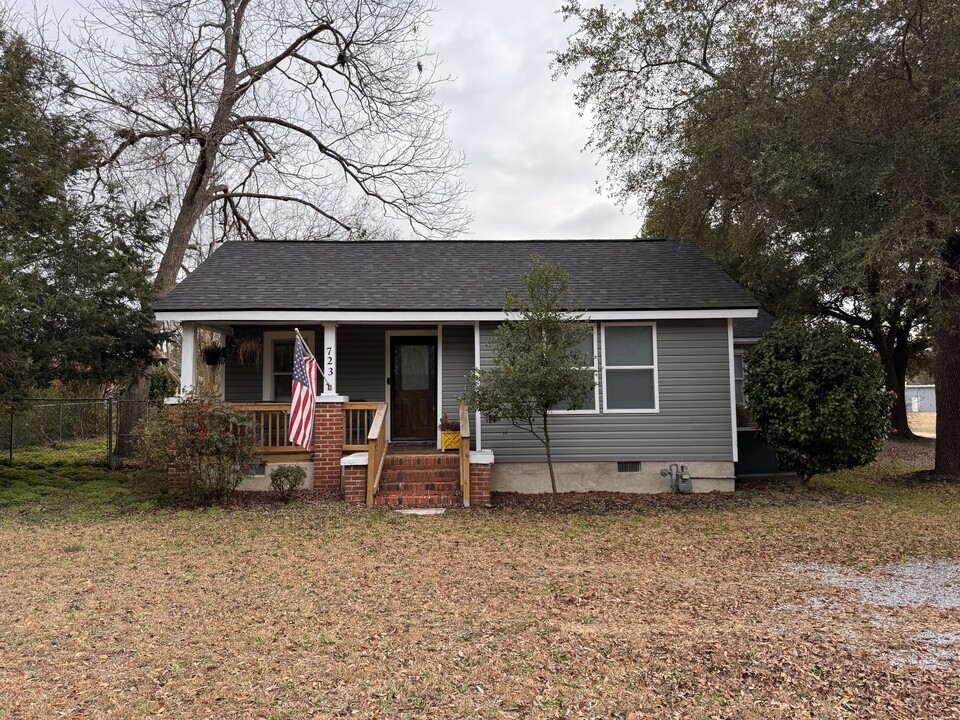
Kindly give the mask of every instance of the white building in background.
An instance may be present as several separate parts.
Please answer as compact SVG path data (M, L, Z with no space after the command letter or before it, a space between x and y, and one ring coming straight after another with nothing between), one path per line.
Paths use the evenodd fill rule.
M908 412L936 412L936 394L934 385L905 385L905 395L906 407Z

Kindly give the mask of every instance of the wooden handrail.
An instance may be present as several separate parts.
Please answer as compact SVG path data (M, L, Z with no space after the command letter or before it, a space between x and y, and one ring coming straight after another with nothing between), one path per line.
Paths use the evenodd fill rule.
M388 443L386 437L386 417L388 405L384 403L378 403L367 437L368 458L367 471L367 486L366 499L368 507L372 507L376 493L379 488L380 481L387 453Z
M229 403L230 407L236 410L246 412L275 410L289 410L290 406L290 402L263 402L261 403Z
M459 407L460 433L461 436L459 450L460 472L460 481L464 507L470 507L470 432L469 413L465 403L460 402Z

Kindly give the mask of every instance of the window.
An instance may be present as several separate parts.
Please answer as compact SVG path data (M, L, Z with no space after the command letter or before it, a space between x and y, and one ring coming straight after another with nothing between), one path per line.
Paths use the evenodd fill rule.
M605 412L658 412L658 405L656 350L656 329L653 323L618 323L603 325L603 391Z
M292 392L294 341L294 332L285 330L263 332L262 402L290 402ZM315 331L305 329L302 333L309 349L314 353L315 341Z
M274 341L273 346L273 374L273 402L288 401L292 399L292 390L294 342L290 341Z
M746 406L746 402L744 392L744 352L737 350L734 355L734 377L735 401L738 406Z
M593 390L584 401L580 408L576 410L569 410L566 402L560 403L551 408L552 413L597 413L599 394L599 386L595 384ZM594 327L590 335L579 344L576 349L579 353L589 356L592 360L591 364L585 368L597 370L596 337L596 328Z

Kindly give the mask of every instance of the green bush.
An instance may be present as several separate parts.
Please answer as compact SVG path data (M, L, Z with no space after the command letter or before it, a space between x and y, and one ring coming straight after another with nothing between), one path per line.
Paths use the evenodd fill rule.
M150 374L150 385L149 396L150 400L160 402L169 397L176 395L179 389L177 381L166 367L162 365L155 365Z
M253 416L248 413L239 412L217 398L201 397L190 395L179 404L151 407L141 427L143 460L149 465L163 469L185 483L185 491L193 501L204 505L223 501L231 495L243 480L245 472L255 460L258 447Z
M290 465L281 465L270 472L271 482L271 488L280 495L281 499L288 502L292 499L293 495L303 484L306 478L306 471L302 466Z
M875 354L847 337L837 325L824 322L814 324L778 322L753 350L746 370L745 393L750 399L750 410L759 430L759 436L776 451L780 468L797 472L804 484L817 474L864 465L873 460L888 436L892 398L884 390L883 373Z

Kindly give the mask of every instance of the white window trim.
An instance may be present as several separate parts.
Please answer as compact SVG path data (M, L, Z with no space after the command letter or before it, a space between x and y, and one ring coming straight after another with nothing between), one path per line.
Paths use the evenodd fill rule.
M262 402L275 402L274 371L274 342L289 342L295 340L295 331L265 331L263 335ZM300 333L304 338L310 351L315 353L315 330L305 330Z
M731 414L732 448L732 459L734 463L739 462L738 437L738 432L736 412L735 380L734 369L735 345L733 324L733 320L731 317L727 322L728 350L730 406Z
M658 347L657 330L657 322L610 322L601 324L601 357L603 384L603 413L618 414L656 414L660 412L659 403ZM607 372L609 368L606 359L606 340L605 331L607 327L622 327L625 326L648 326L652 328L652 343L653 365L612 366L613 370L626 369L634 369L653 370L654 392L654 407L639 409L612 409L608 407L607 396L609 385L607 381Z
M745 389L745 370L746 372L745 358L748 353L749 348L739 347L735 345L733 354L734 362L732 374L733 380L732 389L734 401L734 413L736 413L736 366L735 361L736 357L741 357L741 365L743 372L743 377L741 377L741 383L743 383ZM755 424L751 425L741 426L736 422L736 414L734 422L738 431L745 430L754 431L758 428ZM746 399L744 389L744 407L749 409Z
M599 395L600 389L598 359L598 332L596 324L592 324L593 338L593 353L592 351L593 363L588 368L594 370L594 386L593 390L594 398L594 409L565 410L561 409L547 411L551 415L600 415L600 399Z

